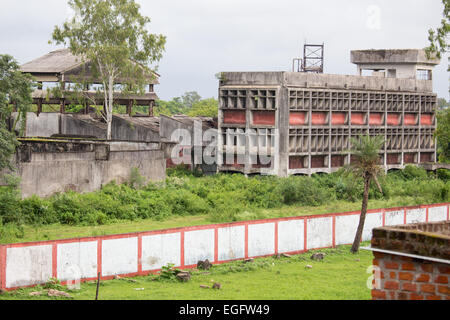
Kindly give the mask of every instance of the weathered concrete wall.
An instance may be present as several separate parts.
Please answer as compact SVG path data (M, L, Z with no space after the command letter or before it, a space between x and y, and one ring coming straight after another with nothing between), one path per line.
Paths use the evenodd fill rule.
M60 113L41 113L38 117L37 114L32 112L28 112L27 115L26 125L25 136L30 137L50 137L51 135L59 133ZM11 118L16 119L18 113L13 113ZM21 123L17 123L17 127L19 127Z
M83 121L83 119L76 116L64 114L61 117L61 129L58 133L60 134L78 136L91 136L95 137L99 139L106 139L106 131L104 126L96 125L93 122Z
M139 141L144 141L148 142L153 141L159 141L160 137L159 132L150 129L130 122L120 117L113 117L112 126L112 140Z
M0 289L12 289L46 282L51 277L66 281L97 279L97 273L101 272L101 279L110 279L117 275L127 276L142 275L157 271L169 263L174 263L175 267L188 268L196 266L198 261L208 259L215 264L223 263L229 261L285 253L299 253L311 249L316 249L351 243L354 239L360 212L355 212L273 219L181 228L128 234L34 243L12 244L0 246ZM367 219L363 238L368 241L372 233L372 229L386 225L388 212L399 212L403 221L415 219L420 215L427 221L438 217L448 221L449 203L414 207L370 210Z
M37 152L26 150L26 145L21 147L27 151L22 155L18 156L18 171L21 178L21 189L23 197L28 197L35 194L42 197L46 197L58 192L73 190L79 192L91 192L99 189L104 185L114 180L118 183L123 183L129 181L132 168L137 168L142 176L148 181L159 181L165 179L165 160L164 151L160 149L158 144L154 145L150 144L146 145L138 144L133 149L133 143L121 144L116 143L104 150L99 147L106 144L92 144L77 152L64 150L60 151L53 149Z
M25 137L51 137L52 135L59 134L71 136L90 136L99 139L106 139L106 124L93 119L88 115L83 115L52 113L40 113L38 117L35 112L27 112L26 131ZM124 141L145 141L147 142L160 140L159 131L142 125L133 124L124 117L113 116L112 127L112 139ZM17 117L17 113L13 113L13 118Z

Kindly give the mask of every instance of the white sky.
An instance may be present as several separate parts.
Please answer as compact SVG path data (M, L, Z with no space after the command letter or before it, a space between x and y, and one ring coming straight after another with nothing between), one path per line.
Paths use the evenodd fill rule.
M141 13L152 18L148 29L153 33L161 33L167 36L166 51L157 71L161 74L160 83L156 90L161 99L168 100L189 91L196 91L204 98L217 97L218 83L215 74L222 71L290 71L293 57L299 57L304 42L325 43L325 73L338 74L356 74L356 66L350 63L350 50L358 49L411 48L422 48L428 45L428 29L439 26L442 15L442 0L237 0L137 0L141 5ZM61 25L70 14L66 0L0 0L0 54L11 54L22 64L59 47L47 44L55 25ZM434 91L441 97L449 99L449 79L447 71L448 62L446 55L434 72Z

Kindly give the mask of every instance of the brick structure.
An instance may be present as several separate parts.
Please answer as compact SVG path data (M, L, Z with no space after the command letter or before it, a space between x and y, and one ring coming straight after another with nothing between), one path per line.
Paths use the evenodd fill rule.
M374 289L372 291L372 299L377 300L450 300L450 221L412 224L400 226L377 228L373 230L373 237L371 242L374 255L373 265L377 267L375 271Z

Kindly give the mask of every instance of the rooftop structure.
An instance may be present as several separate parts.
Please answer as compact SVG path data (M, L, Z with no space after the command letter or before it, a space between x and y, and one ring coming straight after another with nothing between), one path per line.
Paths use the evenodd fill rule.
M392 49L390 50L385 49L381 50L359 50L351 51L351 62L357 65L359 75L362 75L363 70L370 70L375 72L375 76L394 78L418 79L423 80L432 80L432 69L441 62L440 60L432 57L428 58L427 57L424 49L402 49L404 50Z
M74 56L69 49L60 49L49 53L43 56L22 65L20 70L24 73L28 73L34 76L39 85L38 89L33 92L33 103L37 105L37 114L41 113L43 103L47 104L60 105L60 112L64 114L66 105L73 103L78 105L78 100L69 95L71 84L81 77L85 73L86 77L90 77L89 70L89 62L85 62L79 57ZM158 80L159 74L153 73L147 76L148 86L144 95L124 95L119 92L114 92L114 100L117 105L126 105L128 114L132 114L133 105L148 106L149 110L148 115L153 117L153 110L154 104L158 97L154 91L154 85L159 84ZM56 97L48 95L47 91L43 89L45 84L55 85L55 83L62 83L63 97ZM96 97L96 91L91 88L86 88L84 95L94 98L99 105L104 104L104 99ZM85 107L85 114L89 113L89 103L87 99L84 103ZM93 81L93 85L101 83L98 79L97 81ZM116 83L119 84L124 80L118 79Z

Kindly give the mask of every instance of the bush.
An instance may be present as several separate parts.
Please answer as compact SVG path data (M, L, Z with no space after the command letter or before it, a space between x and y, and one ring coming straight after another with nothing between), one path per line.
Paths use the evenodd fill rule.
M23 224L42 225L57 223L75 225L100 225L122 220L149 219L162 220L174 215L191 215L208 214L215 222L228 222L250 217L257 217L263 213L258 209L277 208L286 205L316 206L336 200L360 201L363 193L362 178L343 174L343 170L329 175L297 176L282 178L270 176L245 177L241 174L219 174L214 176L196 177L190 171L177 167L172 172L165 182L151 183L140 189L137 184L129 185L117 185L113 182L106 185L99 191L85 194L70 192L55 195L45 200L35 196L21 200L18 190L13 187L0 187L0 219L3 223L1 231L4 236L20 235L22 231L19 226ZM450 170L440 170L435 174L428 174L425 170L408 165L405 170L392 172L378 178L384 193L380 194L373 182L369 193L370 199L388 199L392 197L413 199L416 204L425 203L448 202L450 197Z
M316 206L335 200L335 195L328 189L320 186L319 181L306 177L300 177L292 176L281 181L277 190L283 198L283 202L288 205L295 204L299 204L309 206Z

